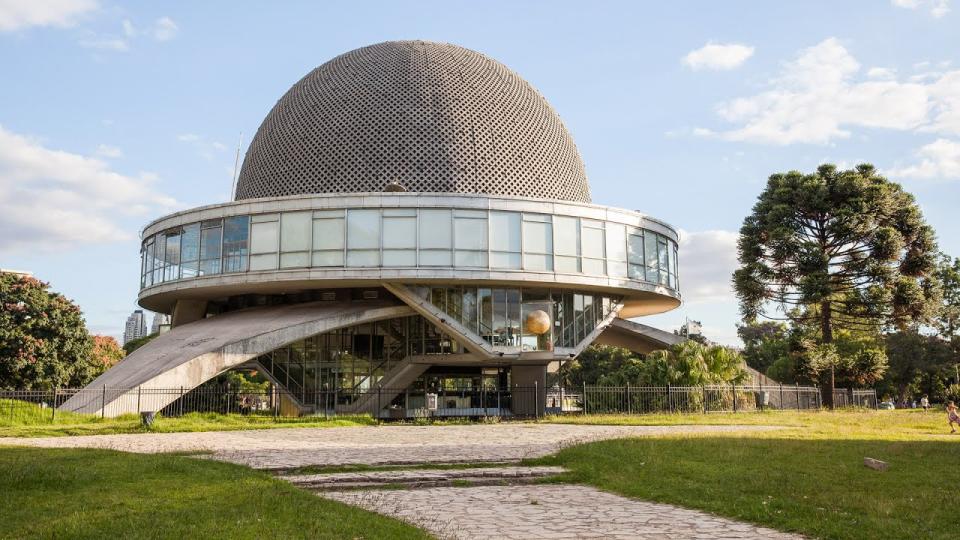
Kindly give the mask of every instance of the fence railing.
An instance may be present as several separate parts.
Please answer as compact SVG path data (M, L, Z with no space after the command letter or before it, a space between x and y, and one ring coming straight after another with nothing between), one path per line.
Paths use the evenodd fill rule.
M253 390L224 386L205 385L191 390L183 388L103 388L36 390L0 390L0 426L28 423L62 423L151 412L167 417L178 417L192 413L237 414L281 421L304 416L322 417L368 415L381 419L439 418L466 417L536 418L546 414L633 414L738 412L772 410L819 410L823 405L819 388L794 385L760 386L721 385L695 386L603 386L586 385L576 389L517 386L506 388L454 388L427 390L376 387L364 389L290 392L277 386ZM867 389L835 389L834 406L877 408L876 391Z

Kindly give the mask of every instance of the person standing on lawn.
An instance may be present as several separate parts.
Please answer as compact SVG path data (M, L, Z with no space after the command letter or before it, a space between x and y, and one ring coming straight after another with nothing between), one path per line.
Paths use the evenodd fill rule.
M920 401L921 406L925 412L929 410L930 403L927 395L923 395L923 396Z
M955 422L960 427L960 416L958 416L957 408L953 401L949 401L946 406L948 417L948 423L951 428L951 434L956 432L954 425Z

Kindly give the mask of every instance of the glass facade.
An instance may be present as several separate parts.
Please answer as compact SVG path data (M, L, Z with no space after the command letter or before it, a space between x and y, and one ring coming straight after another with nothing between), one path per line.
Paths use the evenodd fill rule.
M514 289L510 288L484 288L450 286L446 287L410 287L414 292L479 336L496 349L511 352L552 350L556 347L573 348L587 337L612 310L616 299L604 296L566 291L535 288Z
M677 246L673 240L654 231L614 223L569 216L489 210L422 208L366 208L341 210L303 211L235 216L178 226L150 236L142 243L141 287L146 287L160 283L220 273L320 267L453 268L526 271L603 276L641 281L678 289Z

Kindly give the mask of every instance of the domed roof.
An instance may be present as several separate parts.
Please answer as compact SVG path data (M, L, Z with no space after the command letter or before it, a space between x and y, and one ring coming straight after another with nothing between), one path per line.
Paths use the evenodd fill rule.
M590 202L589 188L582 160L571 137L556 112L528 82L498 62L476 52L454 45L420 41L399 41L376 44L345 53L316 68L299 81L278 101L261 125L245 157L236 188L236 200L303 194L372 192L392 191L470 193L529 197Z

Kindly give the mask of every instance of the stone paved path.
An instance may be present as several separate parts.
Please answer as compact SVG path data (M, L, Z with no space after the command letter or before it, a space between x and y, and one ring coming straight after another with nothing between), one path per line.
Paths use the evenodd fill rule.
M602 426L532 423L320 428L290 428L215 432L136 434L0 439L3 444L49 447L74 447L103 448L142 453L205 451L212 452L212 458L264 469L280 469L314 465L512 461L551 454L563 447L582 442L622 437L712 433L751 430L780 429L775 426Z
M461 539L577 539L585 538L654 539L692 538L701 539L797 539L801 537L713 516L702 512L666 505L634 500L603 492L590 487L569 485L522 485L518 486L447 487L407 490L323 492L323 496L403 519L427 530L442 538Z

